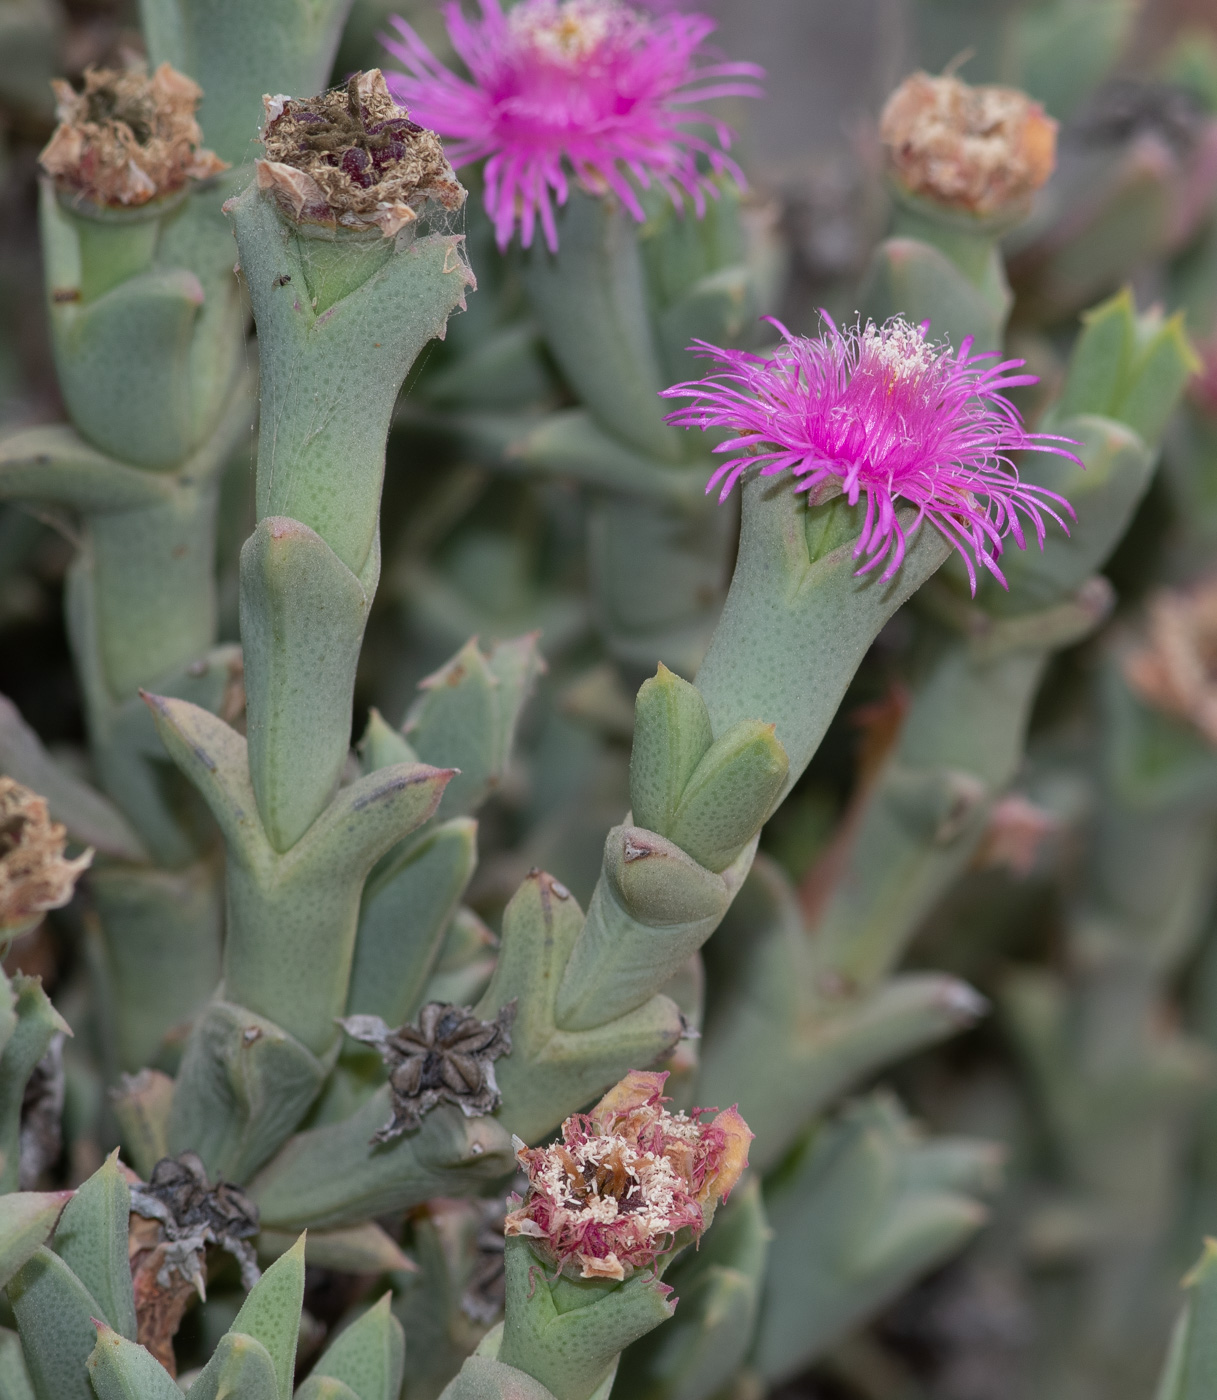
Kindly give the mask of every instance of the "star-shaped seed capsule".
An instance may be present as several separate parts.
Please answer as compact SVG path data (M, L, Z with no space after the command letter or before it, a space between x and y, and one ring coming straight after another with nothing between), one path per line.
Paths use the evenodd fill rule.
M391 1030L379 1016L355 1015L339 1022L352 1038L376 1047L388 1068L392 1118L372 1139L384 1143L420 1125L423 1114L444 1101L457 1105L468 1118L492 1112L501 1100L492 1062L511 1049L510 1029L515 1013L515 1002L503 1007L495 1021L482 1021L473 1015L470 1008L432 1001L421 1009L416 1022Z

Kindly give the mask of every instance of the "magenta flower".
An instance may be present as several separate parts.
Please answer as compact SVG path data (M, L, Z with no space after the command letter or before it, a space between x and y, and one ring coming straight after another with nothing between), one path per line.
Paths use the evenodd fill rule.
M696 105L726 95L759 95L760 68L746 63L697 64L698 50L716 24L699 14L644 15L615 0L521 0L505 14L498 0L480 0L481 20L466 19L457 0L443 7L450 40L472 77L469 82L440 64L406 21L393 18L402 40L384 42L408 72L387 75L391 91L409 106L413 119L437 131L447 142L447 154L457 168L485 157L485 203L500 249L508 245L518 218L523 247L531 245L538 216L550 251L558 244L553 202L566 203L571 176L596 193L612 191L639 222L645 218L635 186L663 188L680 207L686 195L701 216L707 194L718 194L712 175L725 173L743 184L738 166L726 155L731 131Z
M1025 361L1009 360L986 366L995 353L971 354L971 337L956 350L926 341L927 326L915 327L897 316L880 327L871 322L841 331L823 311L826 329L818 339L794 336L774 320L785 341L769 358L698 342L690 349L722 366L718 373L665 390L663 397L693 400L666 418L675 426L728 429L733 435L712 450L729 457L711 476L707 492L720 485L721 502L748 468L757 465L764 477L788 470L799 480L795 489L811 491L836 478L851 506L866 496L866 516L854 553L863 574L885 562L882 580L891 579L902 563L909 538L925 519L963 556L975 594L976 562L1007 586L997 563L1007 534L1025 549L1022 516L1029 520L1042 550L1046 515L1069 531L1057 508L1074 518L1072 507L1058 493L1021 481L1010 454L1027 449L1053 452L1075 460L1070 439L1027 431L1003 390L1037 382L1035 376L1014 374ZM907 530L896 516L900 500L918 508L917 518Z

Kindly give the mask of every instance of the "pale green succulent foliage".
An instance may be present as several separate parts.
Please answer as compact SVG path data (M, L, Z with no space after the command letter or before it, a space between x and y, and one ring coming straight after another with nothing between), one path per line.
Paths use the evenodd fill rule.
M774 297L772 261L727 182L702 221L648 192L645 223L579 187L559 213L560 249L497 254L475 198L457 222L431 210L389 240L327 239L297 225L251 176L263 93L314 94L327 82L351 0L141 0L148 50L201 82L203 136L234 168L170 206L106 220L44 188L41 219L52 341L69 422L0 439L0 499L71 514L78 550L66 591L69 634L89 732L88 766L60 762L0 696L0 769L43 794L75 843L96 848L85 916L65 916L80 972L55 1006L34 976L0 980L0 1400L755 1400L825 1359L849 1379L853 1339L891 1302L978 1238L995 1200L1002 1225L976 1247L1018 1264L1049 1236L1065 1280L1030 1279L1033 1308L1063 1316L1018 1399L1147 1396L1165 1355L1157 1400L1217 1400L1217 1273L1207 1244L1166 1351L1179 1259L1212 1224L1217 960L1208 941L1193 1029L1169 1026L1170 990L1202 946L1213 888L1217 765L1210 743L1132 689L1105 624L1117 599L1104 570L1150 490L1164 443L1178 532L1175 583L1212 564L1217 432L1197 408L1173 418L1196 360L1185 330L1211 335L1217 315L1217 215L1183 252L1168 244L1165 216L1130 225L1124 167L1051 196L1080 219L972 220L905 200L856 294L865 315L931 319L935 336L1000 348L1013 307L1045 373L1036 425L1074 440L1080 460L1028 453L1018 469L1077 509L1069 536L1001 556L1009 590L985 578L973 597L945 539L923 525L891 581L856 571L864 507L750 475L738 515L703 496L709 443L666 425L659 391L693 373L689 342L742 343ZM1055 1165L1050 1186L1016 1153L1017 1196L1002 1196L1002 1150L983 1121L932 1133L875 1076L975 1024L989 1005L961 974L900 968L914 936L967 877L1010 786L1022 778L1093 813L1058 919L1063 957L1007 976L997 994ZM751 1168L695 1250L685 1236L620 1281L556 1270L542 1243L503 1235L502 1202L517 1168L514 1137L535 1146L634 1069L665 1068L675 1106L737 1103L752 1131ZM179 1335L194 1370L174 1378L146 1346L149 1309L132 1284L130 1175L188 1151L257 1207L262 1276L245 1294L214 1252L208 1296ZM763 827L801 783L874 643L897 615L916 636L906 717L861 784L831 850L803 884L761 847ZM986 5L924 0L915 9L927 55L968 25L991 74L1018 81L1060 116L1113 62L1132 12L1121 0ZM498 1106L481 1113L433 1045L420 1076L449 1095L394 1135L404 1075L341 1026L351 1016L422 1034L423 1008L442 1001L509 1028L511 1048L493 1063ZM72 1167L102 1161L74 1191L40 1191L33 1117L63 1056ZM1084 680L1086 736L1029 740L1033 708L1067 648L1095 636ZM228 574L216 573L217 502L247 470L256 360L260 411L249 530ZM382 1279L328 1329L305 1309L306 1268ZM383 506L388 435L414 457L434 480L403 522ZM1146 257L1174 254L1168 314L1110 289ZM0 7L0 34L49 45L56 23L31 2ZM357 680L378 701L353 749ZM239 615L240 643L219 641L222 600ZM1188 50L1186 70L1217 80L1217 58ZM570 535L586 539L586 576L570 567Z

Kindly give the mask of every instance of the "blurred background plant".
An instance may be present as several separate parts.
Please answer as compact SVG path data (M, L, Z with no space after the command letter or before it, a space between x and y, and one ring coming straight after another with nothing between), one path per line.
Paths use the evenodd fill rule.
M614 1395L717 1400L1117 1400L1151 1395L1201 1236L1217 1230L1217 14L1206 0L704 0L721 54L764 67L766 100L721 99L748 182L694 223L653 198L629 255L641 296L620 366L643 346L664 386L699 372L683 350L692 336L754 348L771 340L761 312L814 336L821 306L843 322L898 312L1025 358L1041 384L1015 393L1027 417L1085 442L1086 476L1028 462L1028 476L1067 494L1080 515L1071 543L1013 559L1008 596L982 584L974 603L951 564L879 630L814 756L761 836L760 856L720 932L664 986L702 1040L682 1040L664 1061L677 1105L737 1101L756 1134L752 1175L667 1278L684 1301L675 1318L625 1350ZM355 680L353 729L364 774L411 761L460 766L432 827L377 865L366 895L346 1012L393 1027L431 1000L472 1006L521 975L495 959L517 887L547 900L544 868L585 908L605 875L604 833L641 805L630 771L636 690L661 664L692 678L722 612L740 527L738 507L706 503L701 449L627 404L608 370L581 362L537 255L497 254L474 168L463 227L479 291L414 363L388 438L378 576ZM133 833L80 795L104 764L97 716L77 680L63 606L83 524L59 500L0 504L0 770L84 813L68 833L101 854L77 901L17 930L4 962L28 1041L3 1050L5 1189L44 1193L89 1181L96 1199L122 1196L111 1148L147 1178L166 1143L163 1091L219 970L216 840L199 812L184 820L184 854L156 850L138 900L119 865L161 834L154 805ZM296 1165L331 1142L304 1132L250 1189L263 1214L259 1256L286 1259L298 1225L321 1223L305 1270L298 1376L353 1317L388 1355L405 1329L407 1400L439 1395L503 1312L503 1196L435 1164L408 1202L372 1182L357 1208L300 1198ZM138 7L120 0L0 0L0 428L17 433L77 415L47 330L38 229L36 161L56 122L50 80L145 52ZM961 218L886 167L879 115L895 86L916 68L1020 88L1060 124L1055 173L991 219ZM257 520L250 420L236 412L217 458L215 627L202 641L213 668L180 694L240 723L241 548ZM395 64L380 42L399 14L444 63L454 57L432 0L356 0L337 41L332 77ZM206 1304L181 1309L176 1351L183 1372L261 1324L242 1307L238 1267L212 1256ZM320 1134L363 1105L385 1117L376 1030L346 1043L305 1126ZM415 982L386 993L380 973L405 910L433 945ZM596 271L597 235L577 197L561 228L569 265ZM169 903L195 963L147 963ZM1211 1283L1205 1256L1177 1357L1202 1334ZM237 165L258 113L212 137L204 107L203 137ZM30 1385L0 1333L0 1396ZM542 1134L620 1075L611 1073L550 1117L530 1108ZM105 922L114 909L144 936L117 948ZM1200 1400L1178 1362L1159 1394ZM235 1154L226 1173L244 1185L261 1161ZM29 1327L11 1289L4 1325ZM235 352L233 376L257 363L253 346ZM131 695L172 666L129 675Z

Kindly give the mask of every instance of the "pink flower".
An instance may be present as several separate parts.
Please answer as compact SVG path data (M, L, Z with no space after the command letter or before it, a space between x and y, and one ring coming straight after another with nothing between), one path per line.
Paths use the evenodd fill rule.
M675 426L728 429L733 435L712 450L729 457L712 475L706 491L720 484L723 501L744 472L756 464L765 477L789 470L799 481L795 489L811 491L836 478L850 505L866 496L866 516L854 553L864 574L885 561L884 582L898 571L912 533L927 519L962 555L975 593L975 561L1007 586L997 563L1007 534L1025 549L1022 515L1030 522L1042 550L1047 515L1069 532L1058 510L1075 515L1069 503L1055 492L1021 481L1010 454L1028 448L1074 458L1069 439L1025 431L1018 412L1001 391L1037 382L1035 376L1013 374L1025 361L1009 360L986 366L995 353L971 354L971 337L956 350L926 341L927 326L915 327L897 316L880 327L871 322L841 331L824 311L825 332L817 339L796 336L774 320L785 341L769 358L698 342L691 349L722 366L718 373L665 390L664 397L693 400L666 419ZM918 515L908 530L897 519L898 500L917 507Z
M501 248L508 246L518 218L522 244L530 247L538 215L550 251L558 245L552 194L560 206L566 203L571 175L596 193L612 191L639 222L645 219L634 182L646 189L657 183L680 206L686 194L701 216L707 194L718 194L711 175L726 173L742 184L738 166L724 153L731 142L728 128L696 107L700 102L727 95L759 95L760 68L744 63L696 64L697 51L716 24L699 14L645 15L615 0L521 0L505 14L499 0L480 0L481 20L466 20L458 0L444 6L449 38L473 79L468 82L439 63L407 22L392 20L402 39L384 42L408 72L387 77L394 94L409 105L413 118L441 134L456 168L485 158L485 204Z
M730 1192L745 1168L752 1135L735 1107L719 1113L709 1124L700 1121L707 1110L673 1114L663 1108L662 1090L667 1073L634 1071L606 1095L588 1115L574 1115L563 1123L562 1141L546 1148L530 1149L517 1140L517 1158L529 1177L528 1198L505 1218L505 1235L529 1237L536 1251L560 1269L585 1278L623 1279L673 1246L680 1230L696 1240L703 1232L719 1200Z

